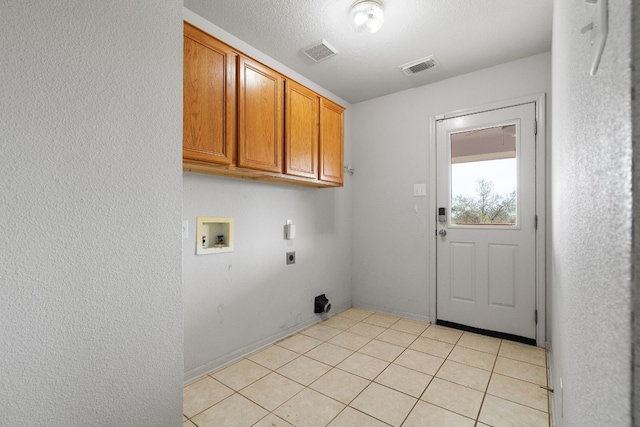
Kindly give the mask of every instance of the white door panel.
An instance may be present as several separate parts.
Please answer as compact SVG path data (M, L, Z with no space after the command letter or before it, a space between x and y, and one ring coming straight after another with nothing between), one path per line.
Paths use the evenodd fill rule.
M474 302L476 300L475 285L476 255L476 246L474 242L450 242L450 273L451 286L450 299L464 301Z
M446 220L437 224L438 231L436 248L437 254L437 318L448 322L535 339L536 254L535 227L535 103L521 105L437 121L437 206L446 208ZM472 188L474 178L477 185Z

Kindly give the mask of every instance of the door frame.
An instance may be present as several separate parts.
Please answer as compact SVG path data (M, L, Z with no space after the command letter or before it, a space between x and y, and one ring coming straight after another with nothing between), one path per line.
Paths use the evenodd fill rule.
M532 95L476 107L458 110L430 117L429 176L430 180L429 205L429 221L435 231L437 226L436 185L437 160L436 151L437 144L436 135L436 123L440 120L452 118L530 103L535 103L535 115L537 131L536 138L536 165L535 169L536 181L535 207L538 223L535 237L536 251L536 287L535 298L538 321L536 325L536 342L539 347L547 347L546 314L546 225L547 186L546 169L546 93L540 93ZM437 319L437 302L436 293L437 279L436 262L437 250L435 237L429 233L430 238L429 251L429 273L430 321L435 324Z

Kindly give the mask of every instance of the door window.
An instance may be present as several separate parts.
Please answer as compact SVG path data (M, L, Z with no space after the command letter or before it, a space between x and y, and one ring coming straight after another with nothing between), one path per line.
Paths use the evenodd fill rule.
M517 225L518 187L517 154L516 150L517 144L516 132L518 128L515 123L514 123L450 134L450 157L451 185L450 204L451 210L450 221L451 225L466 226L513 226Z

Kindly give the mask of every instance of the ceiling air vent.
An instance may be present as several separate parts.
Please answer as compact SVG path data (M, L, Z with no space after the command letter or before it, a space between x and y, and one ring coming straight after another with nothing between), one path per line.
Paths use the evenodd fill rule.
M406 64L399 66L399 67L404 74L408 76L433 68L439 65L435 57L434 56L431 56Z
M301 51L306 55L316 62L321 61L337 54L339 52L329 44L326 40L322 39L322 40L318 42L304 48Z

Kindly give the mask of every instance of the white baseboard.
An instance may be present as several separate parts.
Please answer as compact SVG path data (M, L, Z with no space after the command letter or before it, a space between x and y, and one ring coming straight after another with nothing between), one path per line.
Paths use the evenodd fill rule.
M198 367L185 372L184 375L184 386L208 374L219 370L261 349L271 345L287 337L295 334L313 325L329 318L351 307L351 302L349 302L337 307L332 307L331 314L323 314L319 315L314 318L285 330L269 336L250 345L236 350L228 354L215 359Z
M360 308L364 309L378 312L397 316L420 321L426 323L430 323L429 316L416 314L416 313L407 312L399 310L392 310L387 308L369 304L365 304L353 301L353 307Z

